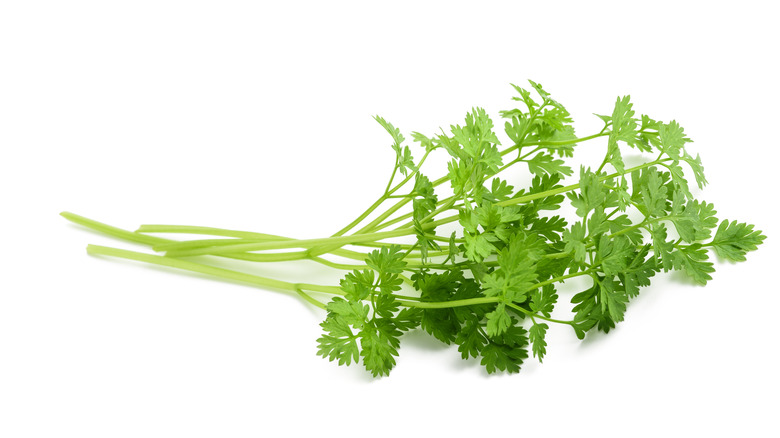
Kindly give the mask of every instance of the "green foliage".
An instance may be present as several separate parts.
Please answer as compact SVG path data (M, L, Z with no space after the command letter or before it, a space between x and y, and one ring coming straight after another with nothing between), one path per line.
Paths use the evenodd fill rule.
M299 240L264 234L211 229L198 231L227 238L178 242L117 229L66 213L69 219L114 236L149 245L167 254L154 256L106 248L91 251L194 271L296 293L326 312L316 353L343 366L360 362L372 376L387 376L396 365L403 332L419 329L446 345L454 344L462 358L483 365L487 373L517 372L530 354L540 361L546 359L551 324L568 325L581 340L592 330L608 332L627 317L631 302L661 271L679 270L702 286L713 279L714 266L709 250L729 261L742 261L766 239L763 234L747 223L718 219L713 204L696 199L686 178L692 176L700 190L707 184L700 157L687 151L691 141L677 121L661 122L636 112L629 96L618 97L610 114L597 116L605 123L600 131L578 139L568 110L537 82L529 81L529 90L513 84L519 108L502 111L506 141L496 135L493 121L484 108L471 108L464 120L435 135L410 134L426 154L416 162L401 131L381 117L374 117L391 137L395 160L390 181L379 199L346 227L327 238ZM249 261L311 260L344 271L338 287L286 282L213 266L196 258L203 254ZM566 159L572 157L580 143L599 139L606 144L604 159L598 167L581 166L575 177ZM556 308L559 301L558 284L577 277L587 282L582 291L564 298L573 304L571 316ZM447 153L447 172L435 180L420 171L430 153ZM530 185L503 171L519 162L531 175ZM623 158L627 148L644 160L629 168ZM320 299L324 293L333 297L324 304ZM455 229L438 235L446 225ZM173 232L193 231L174 227ZM549 212L569 209L555 216Z
M429 150L440 144L450 153L449 178L456 198L462 201L457 217L462 230L459 246L451 241L447 261L462 260L438 273L425 268L415 270L413 287L420 293L420 326L445 344L456 343L463 359L478 358L490 374L497 371L516 372L530 353L541 362L547 353L547 335L551 322L570 325L579 339L592 329L608 332L625 319L629 304L659 271L680 270L702 285L711 280L715 265L708 258L708 247L727 260L741 261L766 238L750 224L722 221L719 228L714 205L693 198L682 164L688 164L699 188L706 184L699 156L694 157L685 149L690 140L676 121L665 123L635 113L629 96L618 98L610 116L599 116L606 124L600 135L607 137L607 152L599 170L581 167L576 186L563 187L559 181L573 172L561 157L570 157L577 142L568 112L537 83L531 82L534 93L513 85L524 108L502 111L505 133L520 155L514 162L525 162L534 178L530 186L516 190L504 180L493 177L502 162L492 122L483 109L476 108L467 116L465 126L451 126L452 137L439 137L438 143L416 133L412 136ZM355 340L365 337L344 329L344 322L357 321L366 309L337 301L330 324L335 326L321 342L326 357L345 363L356 360ZM574 316L569 322L551 318L558 298L554 283L580 275L589 277L593 284L571 298ZM428 179L418 179L413 192L415 219L434 210L439 202ZM349 297L365 297L372 275L357 271L347 275L342 284ZM373 341L379 352L372 369L388 369L396 352L392 334ZM371 255L367 264L376 272L380 283L385 271L402 272L400 252L392 250L377 253L394 270L374 262ZM656 158L627 170L620 147L624 145L646 153L661 153ZM560 209L566 196L579 219L570 225L559 216L544 216L543 211ZM617 171L612 175L601 170L608 164ZM426 250L418 235L418 245L424 257ZM668 237L671 231L680 237L676 242ZM415 303L405 301L406 309L415 309ZM640 220L632 219L631 210L639 214ZM391 325L393 314L384 319Z
M749 251L756 250L766 237L752 225L735 221L724 220L720 225L710 245L720 257L733 261L746 261L745 255Z
M674 269L682 270L698 284L704 285L712 278L710 274L715 271L713 263L708 261L708 256L706 250L697 244L686 247L682 247L671 253Z

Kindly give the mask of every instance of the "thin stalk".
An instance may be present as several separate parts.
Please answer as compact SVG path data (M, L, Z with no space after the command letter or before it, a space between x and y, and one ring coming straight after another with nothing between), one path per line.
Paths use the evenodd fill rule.
M526 143L522 142L506 149L500 152L502 156L507 155L519 147L532 146L560 146L578 143L607 135L609 133L599 133L593 135L571 140L538 142L532 143ZM412 217L413 213L410 212L386 222L380 224L380 220L367 226L365 232L372 232L380 230ZM514 164L521 161L521 160L539 150L541 148L536 148L530 152L502 166L497 173L490 176L492 177ZM410 201L406 200L397 204L392 211L388 212L385 218ZM439 185L449 180L449 176L445 176L433 183L434 187ZM456 196L452 196L438 202L442 205Z
M338 287L300 283L292 283L245 273L169 257L149 254L96 245L87 245L87 252L91 255L102 255L132 260L210 275L222 279L247 283L265 288L281 290L297 293L299 289L338 295L343 295L343 291Z
M502 156L515 150L519 147L534 146L564 146L571 145L587 141L593 139L609 135L609 132L600 132L600 133L592 135L585 137L577 138L569 140L549 141L541 141L525 143L518 144L508 148L501 152Z
M367 209L358 217L343 228L332 235L335 236L340 236L344 234L353 228L367 217L377 208L385 201L388 199L388 195L386 191L382 196L378 199Z
M251 232L218 228L195 226L171 225L141 225L135 233L172 233L195 234L218 236L233 237L241 239L247 239L253 242L280 241L293 241L297 239L282 236ZM369 254L365 253L341 248L336 248L328 253L338 256L361 261L365 259ZM244 253L241 258L251 261L280 261L273 258L254 256L264 256L267 254L250 254ZM305 259L310 255L305 251L287 253L290 260ZM162 248L166 244L182 243L183 242L165 239L161 239L161 243L157 243ZM354 245L361 245L361 243L357 243Z
M298 248L309 249L324 245L330 245L339 246L363 242L370 242L413 234L415 231L403 230L395 230L385 232L357 235L342 236L326 238L307 239L287 241L250 243L220 246L222 247L202 248L194 249L186 251L171 251L166 255L179 257L201 255L215 255L249 251L261 251L294 248Z
M393 196L394 193L402 187L416 175L429 155L430 151L426 151L418 164L416 169L408 175L399 183L395 187L391 188L392 182L398 167L398 163L396 163L393 173L384 194L359 216L342 229L332 235L331 237L337 237L343 235L364 220L385 201Z
M140 226L135 233L161 233L184 234L218 236L239 238L265 240L269 241L286 240L293 240L292 238L270 234L233 230L220 228L196 226L174 225L145 224Z
M549 318L539 314L531 312L513 303L507 303L507 307L508 306L529 316L533 318L537 318L551 322L563 324L567 325L571 325L574 321L566 321Z
M306 293L301 289L296 289L296 291L303 299L312 304L326 311L327 307L324 303L323 303L315 299Z
M79 215L68 212L62 212L60 215L72 222L86 227L107 235L119 238L123 240L139 243L151 246L171 243L175 241L154 236L150 236L136 232L132 232L115 227L96 221L87 218Z

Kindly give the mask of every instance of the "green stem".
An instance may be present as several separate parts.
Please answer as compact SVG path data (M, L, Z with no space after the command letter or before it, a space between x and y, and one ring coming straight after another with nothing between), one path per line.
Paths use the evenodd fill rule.
M371 242L414 234L414 230L395 230L391 231L359 235L355 235L286 241L264 242L237 244L206 248L200 248L184 251L172 251L167 253L168 256L182 257L186 256L205 255L216 255L250 251L261 251L294 248L298 248L309 249L324 245L329 245L340 246L363 242Z
M584 137L569 140L549 141L544 141L529 143L525 146L539 145L537 146L563 146L570 145L609 135L609 132L601 132L599 133Z
M571 185L533 194L523 196L495 203L498 206L506 206L524 203L539 199L564 193L575 190L579 188L579 183ZM659 159L628 169L623 173L614 173L600 178L601 182L612 178L641 169L652 166L659 163L671 160L672 159ZM441 224L453 222L458 220L458 215L454 215L434 222L437 226ZM410 227L414 223L407 223L395 229L398 230Z
M396 162L396 167L394 168L393 175L390 180L384 194L363 213L349 224L337 232L331 237L337 237L343 235L364 220L386 200L394 197L393 194L401 188L417 174L431 152L427 150L416 167L416 169L408 175L399 183L391 189L393 178L398 167Z
M132 260L210 275L221 279L242 282L265 288L288 291L297 293L299 289L338 295L343 295L343 291L339 287L299 283L292 283L245 273L164 256L154 255L108 247L95 245L87 245L87 252L92 255L102 255Z
M312 304L326 311L327 307L324 303L323 303L315 299L306 293L301 289L296 289L296 291L303 299Z
M600 132L600 133L584 137L567 140L549 141L540 141L534 142L517 144L505 150L500 154L504 155L511 152L519 147L534 146L564 146L571 145L587 141L593 139L609 135L609 132Z
M62 212L60 215L72 222L86 227L107 235L113 236L124 240L143 244L151 246L171 243L176 241L157 237L145 235L138 232L132 232L118 228L99 222L89 219L85 217L68 212Z
M524 196L519 197L496 203L499 206L506 206L529 202L535 200L568 192L579 188L579 183L568 186ZM622 173L618 172L599 178L601 181L605 181L627 173L628 173L655 165L665 161L669 161L671 159L663 159L649 162L631 168Z
M539 314L531 312L513 303L507 303L507 307L508 306L529 316L533 318L537 318L551 322L556 323L571 325L574 321L566 321L549 318Z
M607 135L610 133L599 133L589 136L570 140L527 143L521 142L500 152L502 156L507 155L519 147L532 146L562 146L582 142ZM413 213L411 212L398 217L384 223L380 222L411 200L407 199L400 202L385 216L371 223L358 233L363 232L371 232L380 230L412 217ZM504 165L496 174L500 172L538 150L537 148L521 157L510 162ZM448 175L435 181L432 185L435 187L449 180ZM455 199L455 195L439 201L439 205L447 202L451 199ZM412 226L408 224L404 227Z
M386 191L378 200L373 203L370 207L354 220L350 223L340 230L333 234L333 236L341 236L353 228L367 217L386 200L387 200L389 195Z
M267 241L290 240L295 240L291 238L269 234L210 227L197 226L175 225L144 224L140 226L135 233L160 233L183 234L218 236L239 238L263 240Z
M499 301L498 297L479 297L475 298L465 299L460 300L428 302L422 301L414 301L398 300L399 304L409 307L414 307L424 309L443 309L455 307L460 307L474 305L495 303Z
M135 233L172 233L197 234L217 236L234 237L240 239L247 239L252 242L293 241L297 239L282 236L251 232L208 227L175 225L141 225ZM242 259L261 262L306 259L310 254L306 251L288 252L282 257L267 257L275 254L241 254ZM369 254L340 248L336 248L329 252L334 255L355 260L363 261ZM162 248L166 244L182 244L187 242L162 239L158 245ZM235 243L250 243L243 240ZM236 258L234 254L229 257ZM107 227L105 224L100 224Z

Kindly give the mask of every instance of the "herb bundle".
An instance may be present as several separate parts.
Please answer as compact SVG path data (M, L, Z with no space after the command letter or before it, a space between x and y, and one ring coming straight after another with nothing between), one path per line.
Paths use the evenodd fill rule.
M766 238L750 224L718 219L713 204L694 199L687 178L693 178L700 189L707 183L699 156L688 154L685 146L691 141L677 122L664 123L635 113L628 96L618 98L611 115L599 115L604 127L592 135L576 137L569 112L537 83L529 80L532 91L513 85L519 108L500 112L508 141L499 141L493 122L484 109L474 108L461 124L433 136L412 132L412 140L422 148L422 157L416 160L401 131L379 116L374 119L391 135L395 161L390 180L381 195L364 213L330 237L302 240L269 234L197 226L144 225L135 231L126 231L70 213L61 213L66 219L117 238L150 246L158 255L92 245L87 252L178 268L266 288L293 292L326 312L316 353L341 365L360 363L374 376L387 375L394 366L403 332L420 329L446 344L455 344L463 359L476 358L489 372L517 372L530 354L542 361L547 351L545 336L551 324L566 324L582 340L591 329L608 332L624 319L627 305L656 273L679 269L704 286L714 271L710 250L726 260L741 261ZM207 255L254 262L309 260L346 272L338 285L292 283L210 265ZM596 168L582 167L576 172L565 164L580 143L606 139L606 155ZM570 297L571 312L567 318L554 311L560 298L556 287L575 276L587 278L589 286ZM427 157L435 151L450 156L446 175L432 181L422 170ZM526 166L533 177L529 186L516 188L500 174L513 165ZM621 154L629 148L646 157L641 164L627 167ZM569 204L577 218L572 222L551 213ZM176 233L209 237L190 240L174 240L157 236ZM446 226L457 226L453 233L441 233ZM572 184L563 185L564 177L576 177Z

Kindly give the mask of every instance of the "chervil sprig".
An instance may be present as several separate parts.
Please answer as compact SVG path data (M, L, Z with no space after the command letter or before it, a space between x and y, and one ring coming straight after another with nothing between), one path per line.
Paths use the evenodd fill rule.
M687 179L693 178L699 190L707 184L700 157L686 150L691 141L677 121L661 122L636 112L629 96L618 97L610 115L598 115L604 126L596 133L577 137L568 110L537 83L530 80L530 90L512 84L520 107L502 111L504 140L496 131L496 125L484 108L471 108L463 121L434 134L410 133L422 151L418 161L400 130L379 115L374 118L391 136L394 161L388 182L378 198L359 216L329 237L302 240L271 234L182 225L143 225L132 233L70 213L61 213L68 220L119 239L149 246L157 255L91 245L87 252L155 264L296 294L324 311L323 332L317 342L317 354L341 365L361 364L373 376L387 376L396 364L403 332L420 329L443 343L456 345L463 359L476 359L489 372L516 372L531 355L541 362L549 352L546 337L552 323L568 326L580 340L593 330L608 332L625 319L630 301L660 273L678 269L702 286L711 280L715 267L710 253L731 261L743 261L766 237L747 223L718 219L714 204L696 199ZM345 273L338 285L287 282L212 265L206 255L253 262L314 262ZM583 145L600 139L605 149L603 160L575 169L565 163ZM430 153L446 153L450 161L434 180L423 166ZM526 188L501 176L506 169L521 165L534 177ZM577 276L586 279L589 286L567 298L558 293L558 285ZM157 233L199 235L205 237L182 241L157 237ZM557 311L556 306L564 298L573 304L571 313ZM629 168L623 157L629 152L644 160ZM565 208L571 209L573 222L552 213Z

